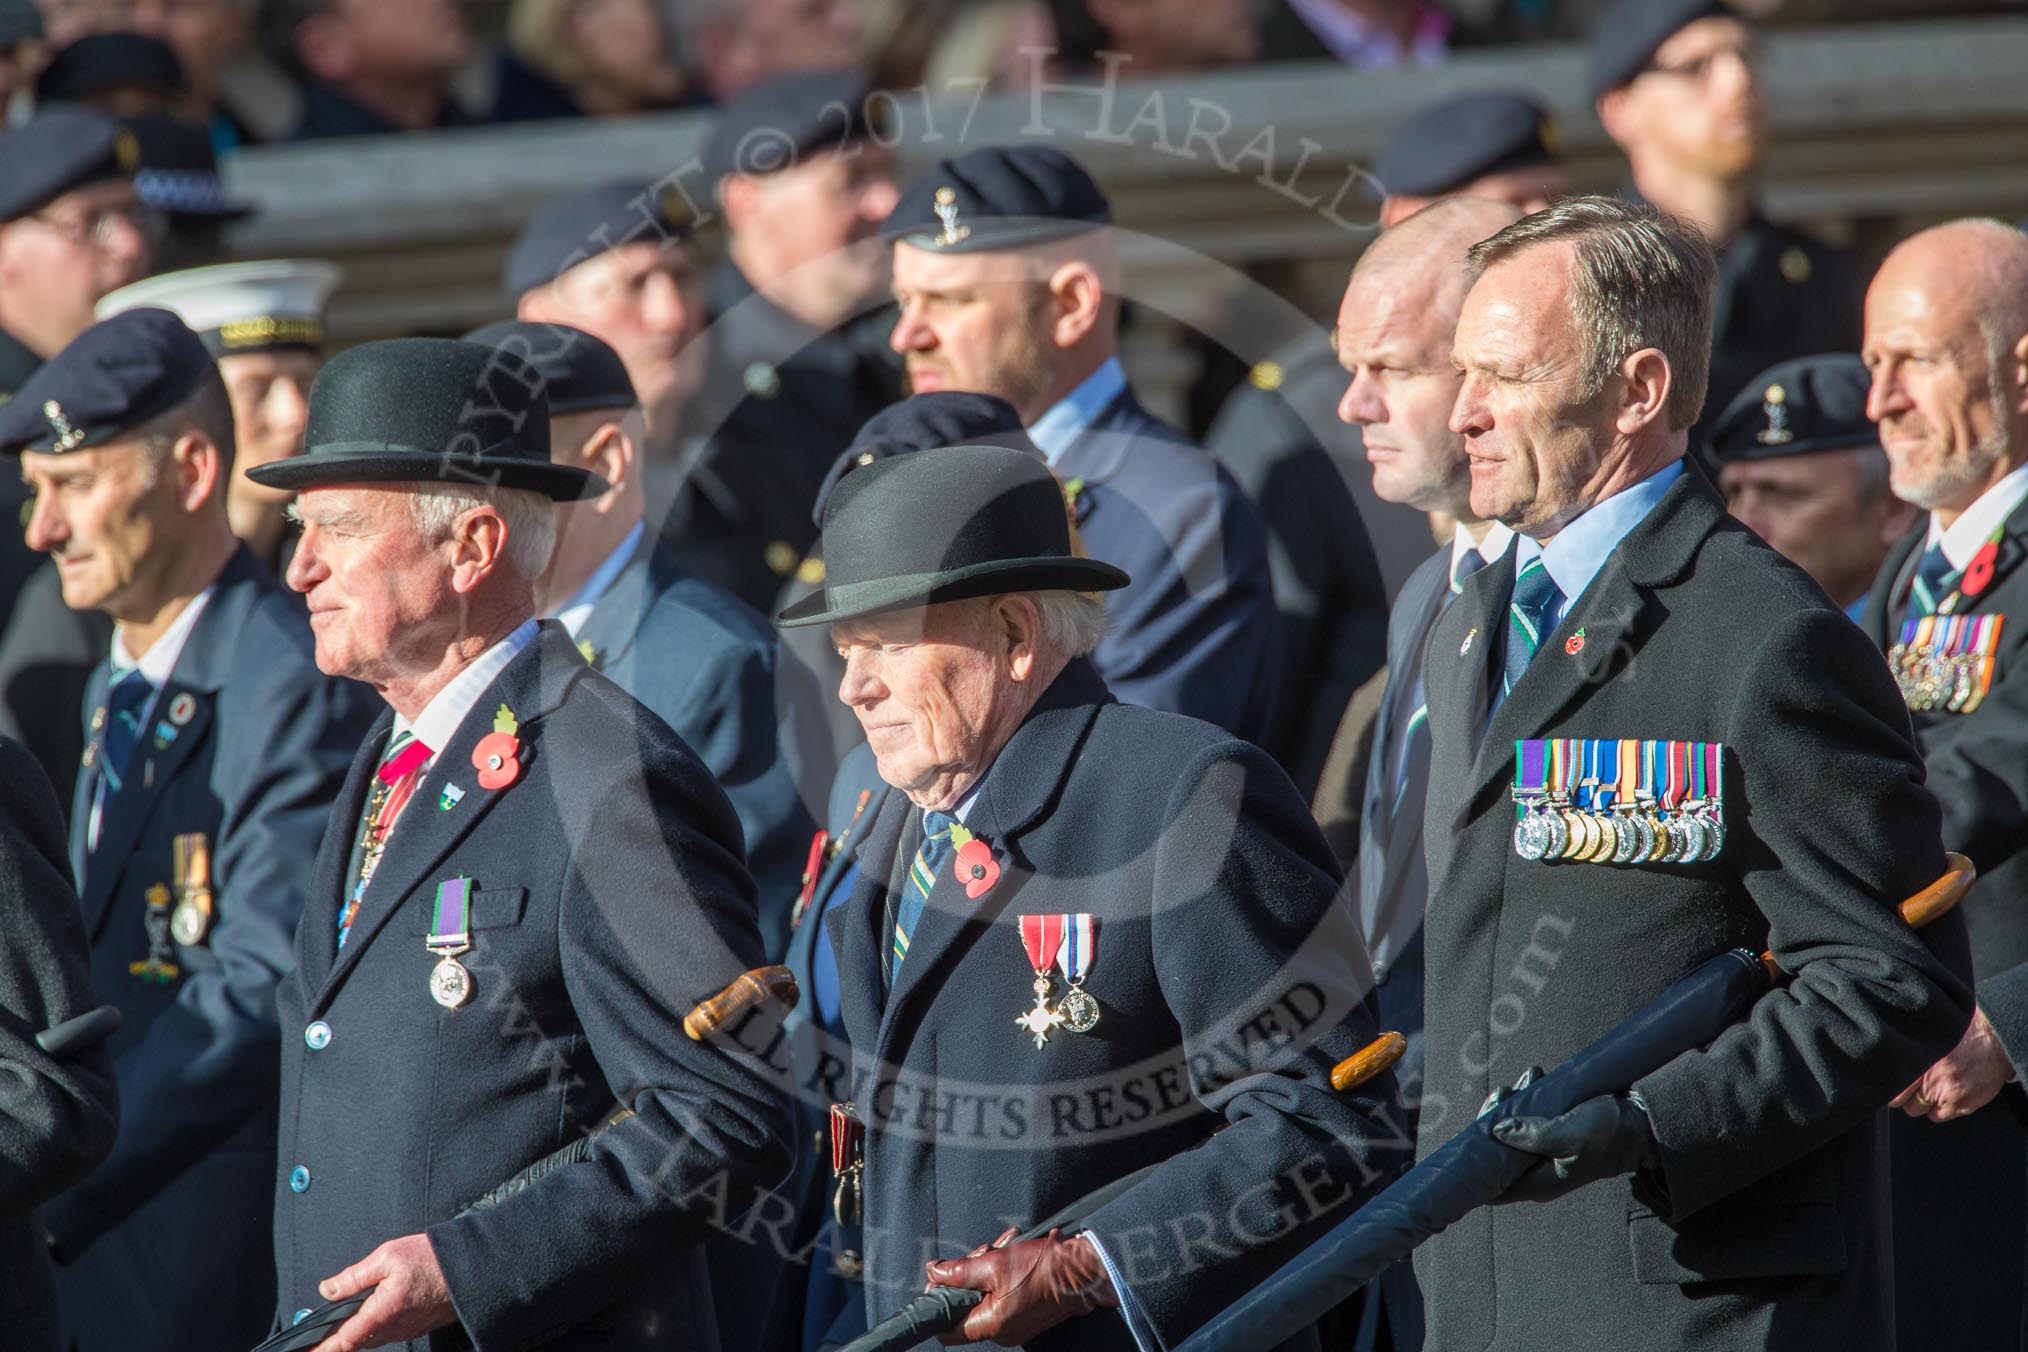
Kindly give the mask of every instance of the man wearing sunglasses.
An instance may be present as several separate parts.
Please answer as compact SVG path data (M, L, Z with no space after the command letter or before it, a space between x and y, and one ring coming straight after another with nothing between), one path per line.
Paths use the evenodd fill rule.
M1707 439L1711 422L1758 373L1779 362L1827 352L1857 350L1862 286L1846 255L1803 233L1770 223L1758 210L1759 174L1767 142L1761 51L1754 28L1721 0L1618 0L1593 28L1590 55L1591 88L1598 117L1629 161L1630 180L1623 194L1690 221L1706 236L1719 258L1709 396L1690 440L1694 455Z

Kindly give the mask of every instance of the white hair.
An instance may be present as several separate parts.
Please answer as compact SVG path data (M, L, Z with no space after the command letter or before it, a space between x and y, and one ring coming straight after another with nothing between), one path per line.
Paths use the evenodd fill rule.
M491 505L501 514L508 531L505 554L509 568L524 581L534 582L549 564L555 541L555 504L547 495L529 490L454 484L442 484L406 494L413 527L436 543L449 537L461 515L479 505Z
M1063 657L1072 659L1087 656L1095 649L1107 631L1108 617L1102 598L1096 593L1061 590L1041 590L1006 594L1023 597L1037 609L1044 643ZM980 597L974 602L976 618L983 620L986 613L1003 595Z

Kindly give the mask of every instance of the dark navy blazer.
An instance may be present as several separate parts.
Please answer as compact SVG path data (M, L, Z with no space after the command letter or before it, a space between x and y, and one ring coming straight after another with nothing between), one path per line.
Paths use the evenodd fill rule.
M397 826L341 953L335 924L354 837L393 715L375 725L333 807L296 944L298 966L281 988L283 1090L274 1236L282 1318L317 1302L316 1284L394 1237L428 1233L468 1340L480 1349L715 1349L718 1345L700 1242L711 1225L732 1225L787 1170L787 1099L753 1060L683 1034L683 1013L762 961L736 817L702 763L655 716L585 664L563 626L548 622L487 688L422 780ZM439 884L470 878L472 999L452 1010L432 1000L428 941ZM511 1176L597 1126L618 1102L634 1114L602 1134L588 1161L553 1170L489 1211L456 1214ZM473 754L504 703L518 719L520 775L504 788L480 787ZM411 1352L466 1346L458 1335L408 1342Z
M235 551L193 626L133 753L121 790L105 802L97 848L85 857L87 827L101 774L89 766L79 776L70 829L97 988L124 1013L124 1028L113 1041L122 1105L121 1129L113 1153L96 1172L45 1209L62 1258L58 1284L68 1331L83 1347L164 1348L258 1342L274 1303L268 1256L278 1077L274 988L293 961L292 938L307 895L307 870L334 797L378 703L366 687L320 674L302 608L242 546ZM155 884L172 885L172 839L194 831L209 837L216 918L203 942L174 950L178 980L152 985L129 968L149 955L146 895ZM103 661L87 687L86 711L103 703L109 671Z

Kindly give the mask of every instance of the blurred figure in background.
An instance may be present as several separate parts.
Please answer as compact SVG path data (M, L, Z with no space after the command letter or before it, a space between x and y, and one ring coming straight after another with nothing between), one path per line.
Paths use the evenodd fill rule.
M854 0L673 0L677 28L686 76L714 102L724 104L770 76L795 71L839 69L863 65L860 43L863 31Z
M18 95L25 99L47 57L41 17L34 0L0 0L0 125L8 120Z
M1917 509L1894 495L1877 427L1865 415L1870 376L1857 354L1839 353L1785 362L1758 375L1713 422L1710 449L1729 511L1790 560L1805 569L1833 601L1858 622L1877 574L1891 549L1914 525Z
M730 232L726 255L708 278L708 375L684 417L684 438L704 441L668 518L667 533L678 561L768 614L816 539L812 508L826 473L867 419L902 396L902 363L886 342L894 316L886 298L889 250L878 232L897 199L892 156L867 116L869 86L855 72L835 71L780 74L754 86L727 106L703 155Z
M450 96L451 79L472 56L472 40L457 0L272 0L270 16L274 48L303 77L304 114L291 139L299 140L447 127L472 123L472 117Z
M173 50L182 76L179 110L206 126L220 152L259 138L251 129L250 122L230 105L224 85L226 69L250 47L262 0L40 0L55 44L68 44L90 34L124 33L144 35L164 42Z
M1337 60L1359 71L1439 64L1447 57L1454 21L1445 8L1428 0L1271 0L1261 24L1263 57L1268 60Z
M188 91L184 73L174 51L161 40L131 31L89 34L55 51L37 79L34 92L38 105L66 102L85 104L116 117L129 118L139 114L169 115L181 109Z
M619 116L672 107L683 101L687 84L673 57L668 31L655 0L516 0L508 13L505 43L497 61L495 94L489 121L505 122L577 116Z
M226 254L226 229L254 214L251 205L228 196L221 179L212 140L201 125L167 114L142 114L126 120L139 151L139 166L135 173L135 187L142 204L160 214L163 223L162 236L152 263L159 270L187 269L215 263Z
M1125 59L1119 68L1123 77L1151 77L1249 63L1261 56L1261 41L1251 0L1081 0L1099 39L1093 58Z
M1759 40L1754 30L1721 0L1618 0L1593 30L1590 54L1591 91L1601 123L1627 156L1631 177L1624 194L1689 221L1705 235L1719 257L1709 394L1690 444L1697 455L1715 418L1757 373L1781 361L1825 352L1858 350L1861 291L1846 255L1799 232L1772 224L1756 208L1758 178L1767 143Z

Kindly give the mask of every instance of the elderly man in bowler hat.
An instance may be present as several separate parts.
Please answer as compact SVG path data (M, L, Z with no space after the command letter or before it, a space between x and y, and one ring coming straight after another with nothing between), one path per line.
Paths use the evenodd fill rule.
M1100 594L1129 584L1116 566L1074 554L1057 481L1032 454L1005 447L955 445L895 457L847 473L826 505L826 587L780 614L781 625L827 625L847 668L838 693L857 713L890 796L864 832L851 898L828 918L862 1124L867 1317L888 1316L930 1281L988 1293L960 1330L964 1339L1051 1350L1170 1346L1335 1220L1377 1176L1389 1133L1376 1122L1380 1097L1335 1097L1327 1072L1370 1037L1363 950L1335 894L1337 869L1299 794L1263 751L1201 722L1116 702L1089 658L1106 624ZM1158 1171L1084 1219L1081 1231L977 1249L1152 1161L1167 1158Z
M596 473L551 461L549 409L538 373L517 358L477 344L419 338L367 344L335 357L313 388L306 455L259 468L258 479L296 490L304 531L288 580L307 600L320 668L370 683L389 704L352 766L315 864L293 972L280 994L285 1050L275 1246L284 1323L317 1305L372 1293L320 1346L326 1352L395 1344L421 1351L454 1324L478 1347L715 1349L700 1244L710 1224L731 1222L786 1169L786 1102L753 1064L683 1034L679 1014L762 961L737 817L701 762L667 727L584 661L561 624L536 621L533 588L552 551L554 505L605 489ZM585 1163L553 1169L488 1211L465 1207L608 1117L615 1101L630 1112L601 1131Z

